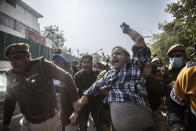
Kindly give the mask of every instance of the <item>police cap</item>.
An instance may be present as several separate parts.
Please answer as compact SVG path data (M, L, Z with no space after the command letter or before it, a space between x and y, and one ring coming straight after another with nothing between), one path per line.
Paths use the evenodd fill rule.
M57 47L54 47L53 49L53 53L57 54L61 54L61 49Z
M174 52L180 51L185 53L185 49L184 45L180 44L175 44L177 45L173 45L172 48L171 46L167 53L167 56L172 56L170 55Z
M159 58L153 58L151 62L153 63L156 62L161 62L163 61Z
M4 56L7 58L9 58L9 55L16 54L16 53L29 52L29 45L24 43L15 43L10 45L5 49L4 54Z

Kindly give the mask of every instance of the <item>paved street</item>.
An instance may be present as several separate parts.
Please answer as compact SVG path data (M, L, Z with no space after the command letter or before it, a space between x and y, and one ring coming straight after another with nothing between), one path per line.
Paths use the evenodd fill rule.
M76 131L77 129L77 127L72 126L68 126L70 127L67 127L65 131ZM87 130L88 131L96 131L95 126L94 128L92 123L90 123L90 125Z
M70 127L67 127L65 131L76 131L78 129L75 127L68 126ZM90 126L90 128L89 126L87 131L95 131L96 130L95 127Z

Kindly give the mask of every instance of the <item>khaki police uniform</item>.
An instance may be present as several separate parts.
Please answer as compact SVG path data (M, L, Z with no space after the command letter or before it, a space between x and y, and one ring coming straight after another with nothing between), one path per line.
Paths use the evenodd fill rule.
M164 83L172 88L173 88L174 83L178 75L181 70L185 65L184 63L184 66L180 67L182 68L172 68L172 66L170 65L165 66L163 70L164 70L164 77L163 75L164 79ZM185 49L184 45L178 44L172 46L171 47L168 51L167 54L168 57L171 57L172 53L177 52L184 52L185 54Z
M72 102L77 101L77 93L75 84L70 74L54 65L53 63L43 58L39 58L31 61L26 71L21 73L17 72L13 69L7 73L7 85L5 102L4 119L4 125L9 124L11 119L12 114L14 110L16 102L18 102L21 111L24 116L23 120L21 120L22 128L21 126L21 131L60 131L61 129L60 125L61 125L60 119L56 111L57 105L55 90L53 83L53 79L60 80L62 84L66 85L69 96ZM4 54L7 58L11 54L22 52L28 52L29 48L27 44L20 43L18 44L14 44L10 46L6 49ZM73 106L70 103L67 107Z

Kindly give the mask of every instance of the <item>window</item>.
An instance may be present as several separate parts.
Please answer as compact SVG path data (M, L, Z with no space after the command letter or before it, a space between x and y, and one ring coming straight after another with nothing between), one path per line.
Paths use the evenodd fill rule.
M24 34L26 33L26 26L17 21L16 20L16 25L15 30Z
M6 15L0 12L0 25L2 25L6 27L10 28L14 30L23 33L21 34L26 34L26 30L33 30L31 31L38 33L36 34L41 34L37 31L35 31L35 30L30 28L22 23Z
M15 25L16 21L10 17L6 15L2 14L1 13L0 20L0 24L5 26L6 27L13 29L15 28Z
M17 0L5 0L7 3L14 7L16 7L16 4Z

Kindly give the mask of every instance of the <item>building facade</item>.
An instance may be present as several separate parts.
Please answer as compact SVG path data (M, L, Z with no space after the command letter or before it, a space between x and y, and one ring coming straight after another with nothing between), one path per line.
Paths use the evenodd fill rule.
M0 30L10 34L24 38L27 38L28 31L31 31L35 33L40 34L40 26L38 22L38 19L43 17L43 16L28 5L21 0L0 0Z
M40 28L40 24L38 23L38 19L43 17L43 16L31 7L21 0L0 0L0 52L1 52L3 52L6 47L11 44L18 42L23 42L27 43L31 46L30 50L32 54L32 58L37 58L35 57L43 56L49 59L51 59L50 58L52 54L52 46L53 42L49 39L42 36L41 37ZM3 55L3 53L1 53L0 56L0 68L1 70L1 65L4 65L4 67L8 67L6 60ZM74 59L73 55L68 57L70 60Z

